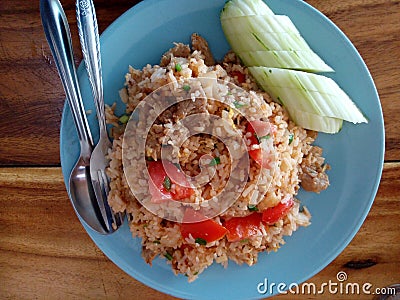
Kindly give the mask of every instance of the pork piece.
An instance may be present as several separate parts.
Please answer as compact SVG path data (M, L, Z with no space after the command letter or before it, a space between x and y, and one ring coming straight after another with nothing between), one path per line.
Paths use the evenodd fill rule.
M211 66L215 65L215 61L212 54L208 44L206 40L202 37L196 33L193 33L191 37L192 47L193 50L196 50L201 52L204 57L204 62L207 66Z
M191 50L189 46L182 43L176 43L174 47L169 50L165 53L163 55L160 62L160 66L162 67L166 67L171 61L171 57L184 57L186 58L190 56L191 52Z
M329 179L326 171L330 169L329 165L324 163L325 160L322 156L322 148L315 146L313 146L310 151L304 159L301 165L302 169L300 176L301 186L307 191L319 193L329 187Z

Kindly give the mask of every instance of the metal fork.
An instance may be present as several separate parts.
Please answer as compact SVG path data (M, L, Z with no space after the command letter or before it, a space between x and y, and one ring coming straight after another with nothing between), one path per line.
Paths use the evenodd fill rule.
M106 174L106 169L110 163L107 157L108 151L111 147L111 143L107 131L105 118L103 88L101 64L100 47L97 20L95 12L94 5L92 0L76 0L76 6L77 22L82 51L94 99L99 126L99 140L91 155L90 162L90 172L94 189L101 213L108 231L112 232L118 229L123 223L124 213L114 213L108 203L107 199L109 192L109 180Z

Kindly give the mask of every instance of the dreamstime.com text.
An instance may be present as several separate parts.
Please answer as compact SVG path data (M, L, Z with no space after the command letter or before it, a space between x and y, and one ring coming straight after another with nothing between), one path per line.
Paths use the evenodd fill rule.
M301 284L293 283L288 284L281 282L279 283L269 282L267 278L257 284L257 292L264 295L267 294L271 295L274 294L292 294L307 295L330 294L353 295L367 294L368 295L396 295L396 289L392 287L384 287L380 288L376 287L374 288L372 284L368 282L364 283L357 283L348 281L347 273L341 271L337 273L336 280L329 280L328 282L324 282L320 284L316 284L311 282L306 282Z

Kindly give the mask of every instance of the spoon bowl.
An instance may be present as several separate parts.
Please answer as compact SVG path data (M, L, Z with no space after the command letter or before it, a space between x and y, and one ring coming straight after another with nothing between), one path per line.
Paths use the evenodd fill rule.
M104 228L104 224L100 221L99 212L95 204L94 206L91 199L96 199L91 185L90 174L90 168L86 162L80 157L74 167L71 173L69 180L69 188L71 201L75 210L80 217L84 220L86 224L94 230L98 232L104 234L108 232Z

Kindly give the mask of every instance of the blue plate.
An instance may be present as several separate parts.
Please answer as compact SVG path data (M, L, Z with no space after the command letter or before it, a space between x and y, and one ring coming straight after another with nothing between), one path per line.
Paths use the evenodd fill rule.
M266 0L276 14L286 14L292 19L311 46L336 72L330 75L350 96L369 119L369 124L357 125L345 123L341 132L335 135L320 134L316 143L324 148L324 155L333 168L329 173L331 185L325 192L317 194L300 191L298 197L312 212L312 225L306 228L301 228L290 237L285 238L287 243L276 253L261 254L258 263L251 267L237 265L231 261L227 269L216 264L207 269L194 283L188 283L186 276L175 276L164 260L156 259L151 267L141 258L141 244L139 239L133 239L126 224L115 234L108 236L99 235L83 225L97 246L119 267L134 278L159 291L185 299L244 299L265 297L278 293L277 284L281 283L287 285L304 282L321 270L340 254L357 232L369 211L377 191L382 170L384 153L384 128L381 107L375 86L368 70L354 46L336 26L322 14L303 1L293 0ZM229 48L220 26L219 13L226 0L160 0L146 0L126 12L101 35L101 43L105 97L107 103L118 102L118 111L123 112L123 106L119 101L118 90L123 87L125 74L129 64L138 69L148 63L156 64L164 52L173 46L174 41L189 43L191 33L197 32L207 39L216 58L220 60ZM79 154L79 144L68 106L64 107L61 128L61 162L65 182ZM78 70L86 108L95 111L87 78L82 65ZM89 115L89 122L96 140L97 130L95 113ZM272 289L265 289L265 281L276 284Z

